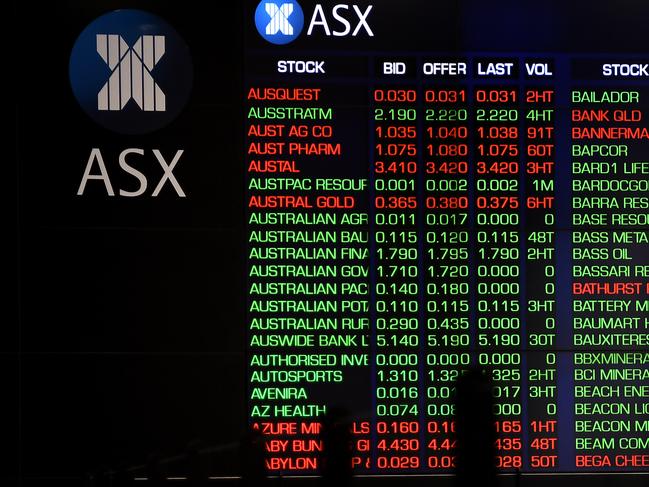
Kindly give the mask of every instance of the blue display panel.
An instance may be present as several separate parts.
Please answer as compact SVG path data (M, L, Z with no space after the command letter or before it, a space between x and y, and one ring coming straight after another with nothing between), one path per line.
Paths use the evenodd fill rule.
M421 38L428 22L440 22L434 9L422 1L407 6L419 18L403 23L392 5L326 5L302 3L303 29L285 46L274 46L267 33L248 32L244 92L248 298L247 302L249 423L266 435L269 471L284 474L317 472L322 445L317 433L330 407L346 411L351 422L355 473L449 473L455 469L455 382L466 370L478 366L493 377L496 461L502 472L646 472L649 468L649 314L649 196L649 55L635 52L602 53L571 49L519 51L531 38L508 50L444 49Z

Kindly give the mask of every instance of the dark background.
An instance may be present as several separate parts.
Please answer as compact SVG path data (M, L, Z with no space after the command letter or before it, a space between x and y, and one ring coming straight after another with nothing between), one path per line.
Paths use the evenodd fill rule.
M8 226L10 238L8 310L0 338L0 399L5 413L0 416L0 485L78 485L82 474L143 464L151 454L172 455L182 453L190 442L200 440L205 446L235 445L245 428L245 280L242 135L242 61L244 40L250 48L267 46L254 30L253 13L258 2L152 1L71 1L14 3L14 20L20 33L6 46L15 68L8 77L15 87L4 96L14 99L16 114L16 162L9 170ZM353 48L432 50L648 52L649 6L643 1L500 0L399 1L377 0L371 3L391 13L372 23L376 36L371 45L357 38ZM194 65L194 85L188 106L172 124L151 135L140 136L117 135L96 125L84 114L72 96L67 73L70 51L78 34L95 18L116 8L136 8L152 12L169 22L188 43ZM181 147L186 152L174 172L189 197L176 199L169 184L158 198L110 198L100 191L75 196L91 150L100 147L114 186L118 189L117 156L124 148L139 147L150 153L149 194L161 174L149 151L157 148L169 157ZM422 5L438 11L430 23L421 26L416 12ZM236 472L236 462L225 461L214 464L215 475ZM315 41L303 36L285 49L289 51L315 47ZM344 41L334 38L328 48L345 47ZM391 37L395 25L409 36ZM613 477L601 481L601 485L616 485ZM317 2L302 0L303 9Z
M182 454L191 441L207 447L237 443L245 425L244 381L244 281L242 200L243 168L239 148L241 144L240 95L242 46L239 5L228 1L216 11L204 2L138 1L49 2L17 2L17 20L27 33L17 43L20 53L17 72L18 172L18 320L2 328L0 378L9 415L4 414L0 437L9 450L0 475L29 485L80 477L85 473L143 465L152 453L164 457ZM69 54L77 36L94 18L118 8L137 8L156 14L171 24L188 44L194 66L194 83L188 106L174 122L153 134L138 136L115 134L95 124L81 109L72 95L68 79ZM92 148L100 148L114 188L133 189L133 178L123 173L116 162L121 150L140 147L147 153L137 167L149 177L147 193L139 198L108 197L101 183L90 181L83 197L76 194ZM150 151L158 148L169 163L178 148L186 150L173 173L188 196L180 200L168 182L157 199L150 196L163 172ZM236 470L231 461L228 468L217 465L215 474Z

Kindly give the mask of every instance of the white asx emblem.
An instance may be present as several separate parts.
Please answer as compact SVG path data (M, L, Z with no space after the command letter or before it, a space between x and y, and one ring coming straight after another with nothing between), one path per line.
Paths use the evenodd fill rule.
M110 34L96 34L97 52L110 68L111 72L110 76L98 94L98 111L118 111L123 109L129 100L133 99L142 110L164 112L166 108L165 94L156 83L151 72L165 53L165 36L157 35L142 35L130 48L120 35Z
M293 27L287 18L293 13L294 7L293 3L285 3L278 7L276 3L265 3L265 8L266 12L271 18L265 29L265 33L268 35L274 35L280 32L285 35L293 35Z

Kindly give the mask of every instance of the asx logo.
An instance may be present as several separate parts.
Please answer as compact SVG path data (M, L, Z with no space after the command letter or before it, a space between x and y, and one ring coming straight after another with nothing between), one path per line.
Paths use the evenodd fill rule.
M104 127L116 132L132 134L148 133L167 125L182 111L188 99L193 79L193 69L187 45L171 26L155 15L140 10L118 10L99 17L86 27L73 46L69 66L69 74L72 90L81 107L91 118Z
M144 35L138 38L131 49L121 36L113 34L97 34L97 52L108 66L111 72L110 76L99 92L97 98L97 109L101 111L106 110L121 111L132 98L139 108L146 111L166 111L166 98L164 93L153 77L152 71L165 53L165 36L159 35Z
M296 39L302 31L304 26L304 13L297 1L293 0L288 1L262 0L257 7L255 14L255 25L260 35L269 42L280 45L289 43ZM320 4L316 4L310 19L306 35L310 36L319 31L325 36L343 37L348 36L356 36L363 32L370 37L375 36L367 20L374 5L368 5L363 9L357 5L338 4L325 8Z

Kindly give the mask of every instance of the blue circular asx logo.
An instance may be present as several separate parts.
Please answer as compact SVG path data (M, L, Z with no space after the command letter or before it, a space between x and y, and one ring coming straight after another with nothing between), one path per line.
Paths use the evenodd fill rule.
M128 134L140 134L152 132L170 123L183 109L189 97L193 79L193 68L188 47L175 30L162 19L150 13L138 10L117 10L101 16L88 25L79 36L72 49L69 65L69 75L73 93L83 110L97 123L112 131Z
M296 0L262 0L257 7L255 14L255 22L257 30L264 39L274 44L286 44L291 42L297 38L301 32L304 24L304 15L302 9Z

